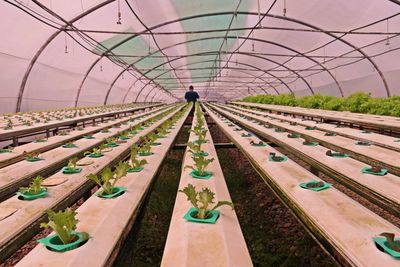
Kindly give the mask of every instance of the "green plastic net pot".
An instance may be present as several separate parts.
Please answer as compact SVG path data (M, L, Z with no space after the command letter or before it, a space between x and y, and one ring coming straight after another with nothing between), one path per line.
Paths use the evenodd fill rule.
M107 194L103 191L97 193L96 195L101 198L109 199L117 197L122 195L128 189L125 187L114 187L112 193L113 194Z
M361 169L361 171L362 173L369 174L373 175L382 176L386 175L388 171L387 169L381 169L380 172L374 172L370 169L372 168L368 166Z
M40 198L41 198L45 197L48 193L47 188L41 188L41 189L40 193L36 194L32 194L28 193L17 192L18 199L23 200L29 200L27 201L34 200Z
M144 169L144 167L140 167L138 168L130 168L126 171L129 173L140 172Z
M371 239L375 242L375 243L378 248L382 251L388 254L397 259L400 259L400 252L398 252L389 247L389 243L388 243L386 238L384 237L375 237ZM395 238L394 241L399 244L400 244L400 238Z
M31 158L26 158L26 161L31 162L35 162L39 161L44 160L43 158L39 157L33 157Z
M88 155L88 157L93 158L99 158L105 156L102 154L96 154L92 153Z
M74 144L66 144L61 146L64 148L74 148L78 147Z
M62 173L65 174L73 174L80 173L82 170L83 169L79 167L74 169L71 169L67 167L63 167L62 169Z
M313 180L308 182L302 183L299 185L301 188L308 189L314 191L321 191L327 189L331 187L331 184L324 182L323 181L323 185L319 187L309 187L309 186L317 183L321 181L319 181Z
M216 210L208 211L209 215L208 217L204 219L200 219L196 218L197 211L198 210L194 208L190 208L188 212L184 215L184 219L185 219L190 222L198 223L215 224L220 215L219 211Z
M154 142L150 145L153 146L158 146L162 144L159 142Z
M306 141L302 143L303 145L310 146L317 146L320 144L317 142L312 142Z
M279 161L277 161L272 158L275 156L270 155L268 158L269 161L272 162L286 162L288 159L288 157L286 156L281 155L283 156L276 156L274 157L279 157L282 159Z
M154 154L155 153L149 152L139 152L138 155L141 156L150 156Z
M76 236L77 236L77 240L71 243L67 244L63 244L59 237L57 235L53 235L48 237L37 240L37 242L44 244L46 248L52 251L59 252L64 252L69 251L75 249L79 247L87 242L87 238L85 238L85 234L83 233L78 233L74 231L71 233Z
M204 174L203 175L199 175L199 172L197 170L193 170L188 174L192 177L198 179L210 179L213 175L213 173L209 171L204 171Z

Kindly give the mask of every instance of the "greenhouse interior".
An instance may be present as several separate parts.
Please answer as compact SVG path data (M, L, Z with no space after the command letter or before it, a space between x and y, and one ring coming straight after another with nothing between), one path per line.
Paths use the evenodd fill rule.
M337 267L341 266L400 267L400 0L51 0L2 0L0 4L0 30L3 34L0 51L0 267L72 266L205 267Z

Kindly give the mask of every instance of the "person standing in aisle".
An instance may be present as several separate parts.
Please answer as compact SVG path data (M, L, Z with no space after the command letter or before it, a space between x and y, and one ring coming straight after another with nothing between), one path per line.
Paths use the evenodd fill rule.
M198 93L195 90L194 92L194 88L191 84L189 87L189 91L185 93L185 98L189 104L189 102L196 102L199 97Z

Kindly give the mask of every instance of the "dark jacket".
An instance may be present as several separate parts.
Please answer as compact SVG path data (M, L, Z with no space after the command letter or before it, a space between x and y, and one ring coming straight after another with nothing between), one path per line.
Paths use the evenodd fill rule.
M187 101L188 102L196 102L196 101L199 97L198 93L194 91L189 91L185 93L185 98Z

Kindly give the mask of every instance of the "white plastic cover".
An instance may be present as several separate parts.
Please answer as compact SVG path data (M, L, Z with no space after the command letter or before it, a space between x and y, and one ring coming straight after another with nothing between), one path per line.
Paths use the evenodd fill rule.
M373 96L382 97L400 94L400 37L400 0L160 0L5 0L0 2L0 32L3 37L0 43L1 82L0 99L0 112L6 112L88 105L132 102L175 101L182 98L189 85L193 84L202 98L221 101L261 93L275 94L293 92L298 95L317 93L327 95L346 96L355 91L371 92Z

